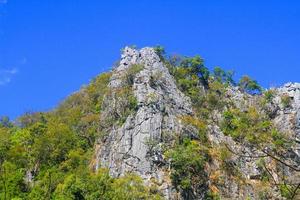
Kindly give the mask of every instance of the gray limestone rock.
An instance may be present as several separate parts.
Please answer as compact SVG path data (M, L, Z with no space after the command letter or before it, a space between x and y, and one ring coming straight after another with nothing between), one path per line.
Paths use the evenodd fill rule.
M145 48L138 50L126 47L123 51L119 65L113 71L109 86L112 90L120 88L124 85L124 75L131 66L138 65L144 67L134 77L132 89L137 100L138 108L134 113L130 114L121 126L113 126L107 129L107 137L103 140L99 140L96 149L97 168L104 167L108 168L111 175L117 177L133 172L141 176L147 185L151 185L154 179L166 199L176 199L180 198L171 183L169 165L162 152L162 147L168 134L180 133L188 134L192 137L197 137L193 128L184 126L180 120L180 116L193 114L191 102L177 87L175 81L153 48ZM257 160L253 156L259 158L260 154L255 148L246 144L239 144L230 137L224 135L216 123L212 122L208 127L208 138L213 147L217 148L224 144L228 145L236 154L229 162L240 169L241 175L249 182L242 187L228 176L224 178L224 185L219 188L224 199L235 199L258 198L254 186L261 177L261 172L257 164ZM275 98L266 107L266 111L260 112L269 112L271 117L278 129L288 134L294 140L294 144L287 158L293 159L295 167L300 166L300 83L289 83L275 90ZM236 87L229 87L225 95L228 102L233 103L235 107L243 111L250 106L259 107L258 96L252 96L241 91ZM110 110L115 106L118 100L113 96L104 100L104 110L102 117L109 117ZM287 107L283 107L281 100L282 95L288 95L292 103ZM220 167L218 161L212 159L208 170L214 171ZM300 182L299 175L285 169L284 173ZM274 188L271 191L273 195L272 199L280 199L279 191ZM218 121L222 120L222 114L217 112L213 114ZM277 169L273 168L270 172L277 180ZM204 194L197 194L197 198L202 199Z
M163 134L170 133L181 132L182 126L178 118L179 116L192 114L192 109L190 101L182 92L177 89L174 79L169 73L168 70L160 60L153 48L143 48L140 51L126 47L123 52L119 66L113 72L109 85L112 88L117 88L122 86L122 76L129 67L135 64L143 65L143 69L136 75L132 89L138 101L138 110L132 115L130 115L122 126L111 130L105 142L99 143L99 148L97 152L97 157L99 166L109 168L111 175L117 177L123 175L128 172L133 172L139 175L149 184L153 178L161 184L160 188L164 194L166 198L171 198L171 193L172 187L165 169L161 166L165 164L163 156L160 149L160 143L163 142ZM149 142L154 143L154 147L150 148Z

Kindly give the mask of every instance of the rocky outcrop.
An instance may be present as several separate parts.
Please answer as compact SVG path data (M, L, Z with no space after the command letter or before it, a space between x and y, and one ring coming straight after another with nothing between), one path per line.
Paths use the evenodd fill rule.
M274 163L274 160L266 155L247 143L241 144L236 142L230 137L223 134L219 127L215 124L210 125L208 135L209 139L214 147L218 148L222 145L226 145L232 154L231 161L230 159L231 164L237 168L246 182L242 185L238 184L238 181L230 178L228 174L223 176L224 182L219 188L222 197L230 199L245 199L249 198L254 199L260 199L263 194L267 196L262 198L273 199L284 199L281 195L279 190L275 187L268 189L268 194L264 194L264 187L260 182L263 173L261 168L258 164L261 158L265 158L265 162L274 181L278 183L287 182L297 186L300 182L300 157L299 153L300 145L299 135L300 131L300 83L288 83L282 87L269 89L274 93L271 102L267 103L264 108L262 108L261 101L261 96L253 96L242 92L236 87L229 87L226 93L227 103L232 102L237 109L244 111L250 106L256 107L262 112L268 112L274 124L278 130L285 134L290 141L292 145L285 157L283 161L298 170L291 170L291 168L283 164ZM210 165L212 171L216 170L220 168L220 163L214 159ZM285 98L288 103L283 104L283 98ZM298 195L294 199L300 198ZM283 176L286 180L282 180Z
M186 115L194 115L190 99L181 92L177 87L174 79L153 48L145 48L138 50L126 47L123 51L121 59L117 67L113 70L109 85L112 92L122 89L126 81L124 77L133 65L142 67L133 77L131 89L137 101L137 109L128 116L121 125L114 125L108 128L105 139L99 139L96 149L96 169L103 167L108 168L111 175L117 177L133 172L141 176L147 185L155 185L166 199L182 199L172 185L170 177L169 161L164 158L162 147L171 134L188 134L191 138L196 137L196 130L187 127L181 122L180 117ZM292 171L287 167L274 164L271 158L268 158L248 143L239 143L229 136L224 135L217 124L223 119L220 110L212 113L214 119L208 126L207 135L213 149L218 149L225 145L232 152L232 157L227 163L237 169L243 183L227 173L222 173L222 184L217 187L222 199L257 199L261 198L260 192L264 189L261 184L262 170L258 165L259 159L264 157L274 181L280 181L279 176L289 177L291 183L300 183L299 171ZM300 83L289 83L280 88L274 88L274 98L266 105L264 109L260 108L260 96L247 94L236 87L228 87L225 95L226 103L244 112L251 106L256 107L262 112L267 112L278 129L288 135L293 145L289 153L285 155L289 163L296 168L300 166ZM121 109L123 105L115 95L105 98L101 118L109 118L112 109ZM212 158L206 169L210 175L220 170L220 160ZM273 199L282 199L278 188L269 188L268 194L264 194L264 198ZM195 199L203 199L204 194L195 194ZM283 105L283 96L288 99L289 105ZM208 180L208 185L212 185L213 180Z
M300 83L287 83L282 87L275 89L277 93L275 98L273 102L277 107L277 113L274 122L277 124L278 128L286 132L288 131L291 135L295 142L295 151L300 158ZM289 101L289 105L284 106L282 103L282 98L285 96L290 99Z
M155 52L153 48L145 48L140 51L126 47L123 52L119 66L113 70L113 74L110 82L109 87L114 88L122 87L123 75L128 68L133 65L139 65L143 68L140 72L136 74L132 88L138 103L138 110L127 118L124 124L120 127L112 130L104 142L99 142L99 148L97 154L99 166L109 168L111 175L117 177L129 172L133 172L139 174L149 185L153 181L158 183L159 188L167 199L172 199L172 187L169 179L169 175L166 171L165 162L161 151L160 146L164 139L164 134L181 132L182 126L177 116L192 114L192 109L190 101L182 92L177 89L174 79L169 73L168 70L160 60L159 56Z

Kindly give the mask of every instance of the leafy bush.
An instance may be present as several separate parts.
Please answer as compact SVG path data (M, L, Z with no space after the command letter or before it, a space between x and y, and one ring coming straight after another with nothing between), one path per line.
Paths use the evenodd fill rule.
M282 95L281 98L281 103L285 109L286 108L289 107L291 103L291 99L288 95L284 94L286 95Z
M275 96L275 91L273 90L266 90L268 91L264 92L264 98L267 103L271 103L273 99Z
M152 193L151 193L150 189L144 186L143 180L138 176L133 174L128 174L123 177L118 179L115 179L112 183L112 189L108 194L108 198L106 199L117 200L133 200L140 199L159 200L163 198L158 194Z
M111 75L110 73L105 73L92 80L90 84L84 87L78 92L70 96L57 107L54 111L45 113L27 113L18 119L19 127L15 127L5 119L0 123L0 199L88 199L157 199L161 199L159 194L153 194L149 187L144 186L142 180L135 175L129 175L119 179L110 177L107 171L100 170L95 174L89 170L89 166L95 141L102 134L100 117L101 113L104 109L104 99L112 93L108 85ZM141 66L132 66L125 76L125 86L114 92L114 94L120 104L119 116L115 122L121 122L137 108L137 101L132 92L131 88L135 74L141 70Z
M117 200L125 200L146 199L150 199L157 200L162 199L160 195L151 193L150 189L144 186L142 179L136 175L132 174L128 174L123 177L117 179L111 178L106 170L101 170L96 174L86 173L86 172L79 175L72 174L66 177L62 183L58 184L54 193L54 198L63 200L68 199L83 199L92 200L96 199Z
M256 108L250 107L247 112L242 112L236 109L231 109L223 113L223 120L221 124L221 128L225 135L229 135L239 142L243 142L245 140L250 143L260 148L263 146L267 146L272 147L278 151L287 147L289 143L286 139L286 137L275 128L267 117L258 112Z
M194 116L185 115L180 118L182 121L186 126L190 125L197 129L198 133L198 138L203 142L207 142L206 133L207 127L206 123L202 120L201 120Z
M113 127L112 126L113 124L122 125L125 121L129 115L130 115L136 111L138 107L138 103L136 98L133 93L131 87L127 86L125 87L117 88L113 90L109 91L109 92L106 97L106 102L110 102L114 101L115 102L112 106L112 107L108 109L106 114L101 120L101 126L105 128Z
M250 94L261 94L262 91L262 87L257 83L258 82L252 79L248 76L244 76L240 79L239 84L240 88L244 91Z
M280 185L279 189L280 187L280 192L282 196L288 199L292 199L291 192L291 186L283 184L284 185Z
M96 173L90 169L93 149L96 139L103 138L109 132L109 128L122 125L128 117L138 110L138 103L132 91L135 77L143 69L143 65L131 65L123 75L123 85L118 88L109 88L108 84L112 73L105 73L93 79L91 83L69 97L58 106L54 111L42 113L28 113L18 119L18 126L16 126L7 118L0 118L0 199L98 199L112 200L117 199L162 199L156 187L145 186L141 178L133 174L128 174L123 177L117 178L110 177L107 169L99 169ZM212 116L217 112L223 112L222 131L244 145L246 143L258 149L267 149L275 153L288 148L288 142L284 135L274 128L269 118L255 108L249 108L245 111L232 108L227 103L225 95L228 85L235 85L232 72L227 72L218 67L211 73L207 70L201 57L182 58L177 56L167 59L163 48L159 46L155 50L174 77L179 89L190 97L193 106L194 116L183 116L181 119L186 129L187 135L175 132L162 132L162 141L150 140L146 142L150 150L163 142L162 148L165 152L166 158L170 160L172 182L185 199L192 199L194 192L199 192L207 191L209 182L206 172L206 165L214 155L221 164L221 169L234 174L236 171L230 151L224 147L213 149L207 137L207 124L211 123ZM245 91L251 94L258 94L262 91L257 82L245 76L240 82L240 87ZM216 188L206 195L206 199L219 199L218 191ZM284 186L280 188L283 196L289 198L291 186ZM161 79L160 74L152 76L151 87L157 87L157 80ZM270 90L263 94L266 101L271 102L274 95ZM289 97L283 97L282 102L286 108L291 102ZM150 104L158 100L151 93L148 98ZM192 132L197 132L196 137L184 137ZM264 173L261 180L266 180L270 178ZM207 154L213 150L218 151L214 154Z
M22 198L23 196L22 192L26 192L26 186L24 180L24 175L25 175L23 170L18 168L18 166L17 166L11 162L6 161L2 163L0 163L0 178L1 182L0 187L0 199L12 199L17 197Z
M9 118L10 117L5 116L1 116L3 117L0 117L0 129L2 127L11 128L13 125Z
M206 176L204 169L205 162L207 161L207 153L200 145L197 141L193 140L185 139L182 144L178 144L172 149L167 153L167 157L171 159L171 169L172 167L171 175L172 181L175 186L179 189L184 191L185 195L189 195L192 189L196 189L202 185L205 184Z
M164 57L166 52L165 51L164 47L159 45L155 47L154 48L154 49L156 53L160 58L163 62L165 60Z
M193 74L199 77L200 80L204 86L208 86L209 72L208 68L204 66L204 60L199 56L194 56L196 57L186 58L185 58L181 61L180 66L188 69L190 74Z
M221 83L229 84L231 85L235 85L235 82L233 78L234 72L232 71L225 71L221 68L219 67L215 67L213 71L213 78L217 81Z
M138 73L145 67L142 65L138 64L134 64L130 66L125 72L125 73L124 77L126 82L125 82L127 86L132 86L134 82L134 79L137 73Z

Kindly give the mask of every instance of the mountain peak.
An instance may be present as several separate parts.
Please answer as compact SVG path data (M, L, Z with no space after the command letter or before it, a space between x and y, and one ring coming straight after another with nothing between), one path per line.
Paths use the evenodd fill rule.
M178 200L232 199L299 199L300 165L300 83L288 83L281 87L263 91L256 81L245 75L238 84L233 80L232 73L218 68L211 72L207 69L201 56L168 58L161 55L162 49L146 47L141 49L125 47L118 63L112 71L100 75L93 79L91 83L69 97L51 112L27 114L19 118L20 126L15 125L6 118L0 119L0 136L1 168L10 175L1 177L8 183L13 182L12 187L19 185L23 195L31 199L45 199L45 192L55 199L157 199ZM53 192L49 192L49 180L51 184ZM94 152L92 158L90 152Z
M154 179L161 183L160 187L165 196L170 196L171 183L163 179L168 175L165 172L165 167L158 167L165 165L161 146L167 134L174 132L182 132L182 125L178 118L183 115L191 115L192 111L190 99L183 94L177 87L174 79L153 48L148 47L138 50L126 47L123 51L119 65L113 70L111 79L109 85L112 88L118 88L104 103L109 110L104 111L104 115L108 116L105 112L111 113L111 110L119 110L123 105L118 104L124 101L119 98L117 93L121 90L129 87L137 102L136 110L128 116L122 126L116 129L109 130L110 132L104 142L99 144L100 148L97 154L98 161L101 167L109 167L111 176L120 176L130 172L134 172L141 176L149 184L150 180ZM134 76L132 82L128 83L128 76L132 75L134 70ZM148 145L150 143L156 144L152 148Z

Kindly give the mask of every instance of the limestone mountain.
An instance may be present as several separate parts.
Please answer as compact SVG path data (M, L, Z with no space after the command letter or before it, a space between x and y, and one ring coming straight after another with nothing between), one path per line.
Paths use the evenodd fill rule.
M136 49L125 46L120 60L111 71L98 76L91 83L69 97L53 111L44 113L29 113L22 116L14 123L2 119L0 127L0 158L1 170L0 199L171 199L300 199L300 83L289 83L279 88L263 89L251 78L244 76L239 83L234 82L232 73L216 68L211 72L206 68L200 56L190 57L166 56L162 47Z
M236 87L228 86L219 97L219 101L223 101L224 107L219 110L210 110L211 119L206 119L207 126L206 131L209 145L208 149L216 154L232 154L222 162L217 156L210 155L202 173L200 182L191 183L191 191L186 191L182 188L176 191L176 186L172 184L172 159L167 158L163 153L171 148L169 136L186 137L195 141L200 140L198 122L191 122L185 119L203 120L202 116L197 116L197 111L193 111L193 107L190 97L178 89L175 78L170 75L167 64L162 61L153 48L146 48L139 50L125 48L119 65L114 69L109 85L113 91L123 87L128 83L124 76L132 67L141 66L132 79L132 91L137 100L137 109L127 117L122 126L108 130L108 136L103 142L99 141L96 154L98 166L107 167L112 176L121 176L129 172L134 172L143 178L146 184L155 184L166 199L172 199L181 198L179 193L183 193L182 197L188 199L203 199L210 188L217 190L221 197L231 199L242 199L251 198L258 199L260 195L271 195L266 198L279 198L280 193L278 188L270 187L270 194L263 194L262 185L266 184L261 180L264 173L269 173L275 183L281 182L281 176L289 175L293 184L299 184L299 144L299 132L297 128L299 111L300 89L299 84L288 84L281 88L274 90L274 97L263 107L258 96L253 96L241 91ZM276 127L288 136L288 140L297 142L289 151L289 159L282 157L284 164L275 155L269 155L268 145L262 151L249 142L237 142L232 137L224 135L220 128L222 119L222 111L233 107L246 113L250 109L257 108L255 115L268 114L267 108L272 110L272 120ZM122 106L122 102L117 98L107 98L104 102L106 108L103 117L108 113L112 114L113 110L117 111ZM202 84L195 86L200 88L198 95L203 96L209 95ZM291 100L286 108L281 103L283 97ZM220 165L229 165L229 173ZM216 178L218 173L219 177L216 184L211 176ZM259 162L265 162L265 166L261 167ZM290 162L293 168L284 165ZM260 116L249 116L256 117L258 121ZM233 176L238 176L237 181ZM295 177L289 174L295 173ZM225 181L221 185L219 181ZM227 152L217 152L222 150ZM195 177L187 177L192 179Z

